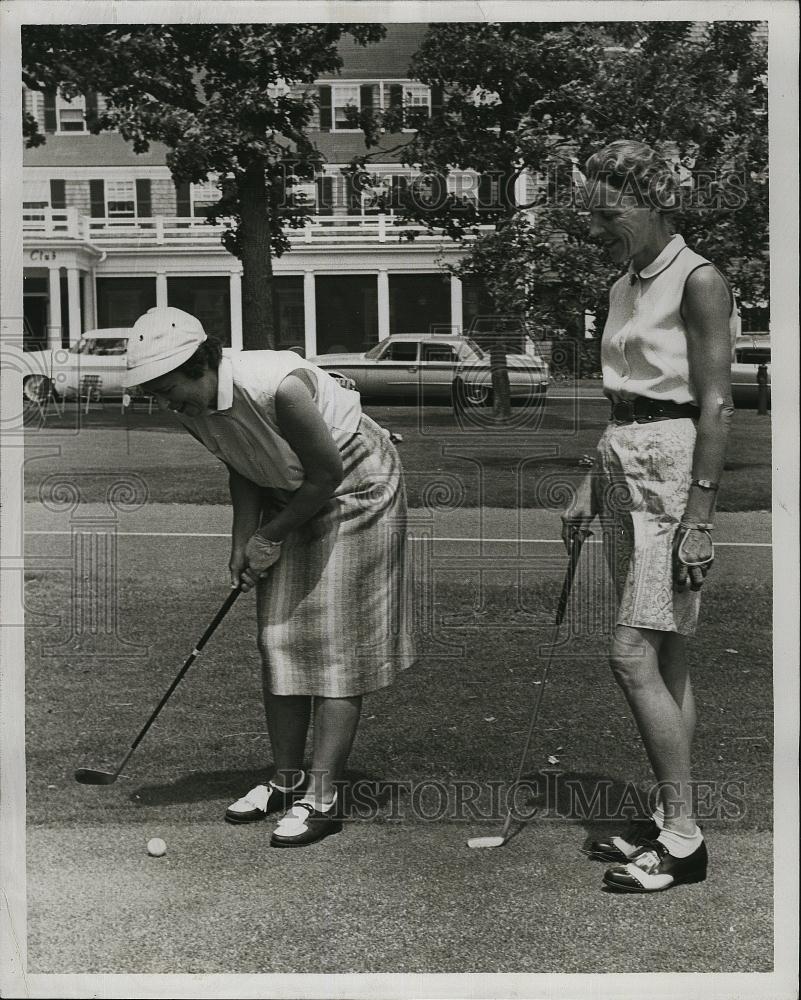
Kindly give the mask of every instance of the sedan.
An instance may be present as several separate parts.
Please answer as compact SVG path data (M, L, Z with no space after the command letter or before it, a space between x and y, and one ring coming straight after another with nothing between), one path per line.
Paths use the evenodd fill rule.
M758 381L760 367L764 365L767 384L767 403L770 407L770 368L771 354L770 335L762 333L749 333L737 337L731 369L732 389L732 396L735 407L758 407Z
M130 328L107 328L86 331L71 348L25 353L26 371L23 377L23 393L28 400L42 402L52 393L59 398L68 400L80 398L122 398L124 391L122 381L126 366L126 352Z
M363 354L326 354L308 358L312 363L334 375L352 380L365 401L406 401L418 399L422 402L441 403L461 402L465 405L486 405L492 400L492 382L489 356L470 338L452 335L395 334L381 341ZM536 354L511 354L506 357L512 402L543 403L549 380L548 364Z

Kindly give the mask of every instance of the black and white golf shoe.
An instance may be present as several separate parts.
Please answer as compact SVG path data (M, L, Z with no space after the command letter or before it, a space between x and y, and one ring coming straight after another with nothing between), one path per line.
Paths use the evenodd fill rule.
M603 882L609 888L620 892L643 893L662 891L677 885L701 882L706 879L708 862L707 848L704 842L689 856L682 858L673 857L662 842L655 840L643 844L637 852L626 864L613 866L604 873Z
M318 811L310 802L304 801L296 802L280 820L271 837L270 846L280 848L302 847L309 845L341 830L342 825L335 800L329 811Z
M226 810L225 821L234 824L246 824L265 819L267 815L286 809L298 798L302 795L305 782L305 776L294 789L282 789L271 782L256 786L245 795L234 803Z
M590 858L601 861L626 863L646 841L655 841L660 833L660 828L652 817L633 819L620 834L606 839L600 839L592 842L586 852Z

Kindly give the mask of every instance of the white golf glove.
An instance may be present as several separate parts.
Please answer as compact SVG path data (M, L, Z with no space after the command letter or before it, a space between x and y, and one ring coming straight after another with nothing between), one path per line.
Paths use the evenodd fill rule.
M245 554L248 561L248 567L255 573L260 576L280 559L282 543L273 541L265 538L257 532L252 535L247 544Z

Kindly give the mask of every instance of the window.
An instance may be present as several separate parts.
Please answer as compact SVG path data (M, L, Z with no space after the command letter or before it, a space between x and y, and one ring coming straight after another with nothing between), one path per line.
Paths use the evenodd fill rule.
M203 216L207 213L208 209L212 207L219 201L221 193L217 185L217 179L214 174L204 181L190 184L190 187L193 216Z
M48 180L33 180L23 179L23 209L40 209L50 206L51 200L50 184Z
M418 343L413 341L399 341L388 344L386 350L381 356L381 360L403 362L409 364L416 363L418 358Z
M99 356L115 356L127 354L127 338L83 338L70 348L70 353Z
M106 214L108 218L134 218L136 214L136 186L134 180L109 180L105 182Z
M446 344L422 344L423 353L422 360L426 362L451 363L456 363L458 360L457 354L452 347Z
M430 90L427 86L418 84L406 84L403 89L403 103L406 108L424 109L427 116L430 111Z
M87 131L85 122L86 100L83 94L68 100L59 93L56 98L57 131L61 133L83 133Z
M359 93L359 85L337 85L332 88L334 130L354 130L354 126L348 122L346 108L359 110L360 106Z

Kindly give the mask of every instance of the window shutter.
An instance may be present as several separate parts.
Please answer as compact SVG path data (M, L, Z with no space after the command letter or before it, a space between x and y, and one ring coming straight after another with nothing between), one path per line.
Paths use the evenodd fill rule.
M372 111L374 106L374 93L375 89L374 85L369 84L360 86L360 106L362 110Z
M57 129L56 106L56 90L44 90L44 117L45 131L49 133L55 133Z
M103 218L106 214L105 200L104 180L89 180L90 194L90 214L92 218Z
M98 110L97 91L88 91L85 96L85 116L88 125L97 115Z
M54 209L61 209L66 208L65 180L60 180L50 179L50 207Z
M331 86L319 86L319 103L320 125L321 131L331 131L332 127L332 90Z
M179 218L187 218L191 216L191 209L190 186L189 182L179 182L175 181L176 197L176 213Z
M151 183L150 179L136 179L136 213L139 218L151 217L152 213L151 202Z
M317 195L317 205L316 214L321 215L333 215L333 184L334 178L329 176L321 176L316 179Z
M403 85L394 84L389 86L389 107L392 109L398 109L403 107Z
M431 114L434 116L441 114L443 110L443 88L440 86L431 86Z

